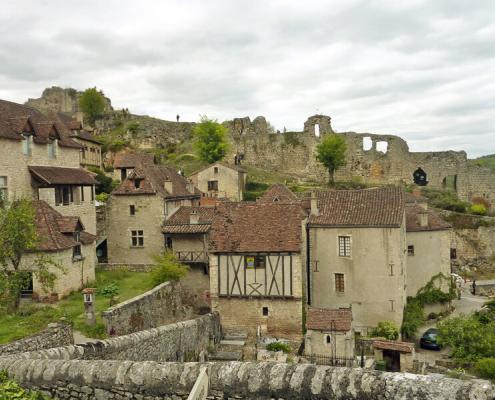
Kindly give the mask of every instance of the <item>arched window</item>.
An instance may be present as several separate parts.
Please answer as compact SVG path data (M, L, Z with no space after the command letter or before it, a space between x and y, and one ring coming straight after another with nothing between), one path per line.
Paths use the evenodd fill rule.
M326 343L329 344L331 343L331 337L328 333L326 336Z
M420 186L425 186L428 184L426 172L419 167L418 167L416 171L413 173L413 177L414 183Z

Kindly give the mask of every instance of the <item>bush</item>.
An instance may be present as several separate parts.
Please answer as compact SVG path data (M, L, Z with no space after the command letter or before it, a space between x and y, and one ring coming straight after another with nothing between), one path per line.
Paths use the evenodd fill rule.
M8 375L5 371L0 371L0 399L3 400L47 400L50 398L43 395L39 392L32 391L26 390L19 386L15 381L9 380Z
M189 267L179 262L176 258L172 251L167 251L161 255L154 257L155 264L151 271L151 278L153 286L156 286L164 282L170 281L174 281L178 280L186 275L189 269Z
M383 360L379 360L375 362L375 370L386 371L386 362Z
M84 325L80 327L83 334L88 337L92 338L103 339L107 337L107 335L106 326L102 323L97 323L94 325Z
M401 329L403 335L407 338L411 338L424 323L425 321L423 306L417 299L410 297L407 299L407 303L404 310L403 321Z
M104 193L110 193L118 184L118 182L113 180L111 177L106 176L104 172L100 169L96 167L89 167L88 169L92 172L96 174L95 178L99 184L97 185L95 190L97 195ZM97 197L98 202L99 201Z
M285 353L290 353L291 349L289 345L285 343L279 342L272 342L274 343L270 343L266 346L266 350L271 351L278 352L276 351L281 351Z
M97 294L102 295L103 297L111 299L113 297L119 294L120 290L120 288L117 284L116 282L112 282L102 287L97 290Z
M495 358L484 358L477 361L474 367L476 374L481 377L486 379L495 380Z
M473 214L477 215L481 215L483 216L487 214L487 208L482 204L473 204L470 208L470 212Z
M108 198L109 198L109 194L104 192L103 192L96 195L95 198L98 202L103 203L107 202Z
M399 337L399 329L393 321L386 320L379 322L376 328L371 331L371 337L382 337L389 340L397 340Z
M430 204L434 207L443 209L453 211L464 213L469 205L469 203L460 200L455 192L448 190L442 190L436 189L424 188L423 193L429 200Z

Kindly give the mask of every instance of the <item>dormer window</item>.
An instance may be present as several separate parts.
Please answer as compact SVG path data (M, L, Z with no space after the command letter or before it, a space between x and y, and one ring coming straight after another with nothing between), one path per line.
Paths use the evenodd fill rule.
M55 159L56 157L56 151L57 141L56 139L54 140L50 140L48 143L48 157L52 159Z
M80 233L81 232L77 231L73 233L73 238L77 243L78 244L73 247L73 260L78 260L82 259L81 245L80 242Z
M137 190L138 189L140 188L140 184L141 180L139 179L135 179L134 182L134 186Z
M23 138L24 138L22 142L23 150L23 155L27 156L31 156L31 136L27 133L23 133Z

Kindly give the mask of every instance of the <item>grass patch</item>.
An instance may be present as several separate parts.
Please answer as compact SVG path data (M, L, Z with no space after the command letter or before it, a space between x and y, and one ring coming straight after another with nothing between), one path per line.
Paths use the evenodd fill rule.
M62 316L73 323L74 329L89 337L102 338L106 336L100 313L109 307L110 299L96 294L95 305L97 313L97 326L91 327L85 324L83 297L80 292L75 292L53 305L45 305L33 303L22 305L17 314L0 316L0 345L11 341L21 339L45 329L48 323L57 322ZM90 285L100 289L113 283L119 287L119 302L124 301L143 293L153 287L149 273L122 271L108 271L96 270L96 282Z

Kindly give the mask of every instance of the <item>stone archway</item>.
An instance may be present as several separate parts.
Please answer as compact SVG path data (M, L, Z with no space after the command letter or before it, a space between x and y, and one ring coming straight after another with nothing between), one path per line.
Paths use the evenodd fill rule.
M428 184L427 175L425 171L421 168L419 166L413 174L413 177L414 183L420 186L425 186Z

